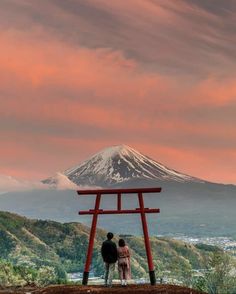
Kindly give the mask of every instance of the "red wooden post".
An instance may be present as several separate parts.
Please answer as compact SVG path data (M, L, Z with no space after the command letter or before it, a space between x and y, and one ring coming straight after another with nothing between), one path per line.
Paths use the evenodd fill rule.
M83 285L87 285L89 276L90 266L92 258L93 248L94 244L94 240L96 232L97 221L99 208L100 204L101 194L98 193L96 197L95 207L94 210L92 223L90 232L90 236L87 254L85 266L83 275L83 279L82 283Z
M148 264L149 270L149 274L151 286L156 284L156 280L153 262L152 256L150 243L149 238L148 228L146 218L144 204L142 192L139 192L138 194L139 204L141 212L141 218L144 236L145 246L147 257Z
M117 196L117 210L120 211L121 209L121 193L118 193Z

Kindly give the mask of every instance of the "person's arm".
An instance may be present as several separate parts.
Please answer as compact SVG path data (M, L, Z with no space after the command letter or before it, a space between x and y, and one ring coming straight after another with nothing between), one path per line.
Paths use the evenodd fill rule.
M130 258L130 251L128 245L127 248L127 257Z
M114 254L117 261L118 258L118 250L116 245L117 244L113 242Z
M103 258L104 261L105 255L105 248L104 241L101 248L101 254Z

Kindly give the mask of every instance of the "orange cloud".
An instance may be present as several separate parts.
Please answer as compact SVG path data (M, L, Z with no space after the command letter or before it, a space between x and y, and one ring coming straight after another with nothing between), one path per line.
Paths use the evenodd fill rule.
M6 158L22 159L25 171L21 174L26 174L27 168L33 172L35 166L45 172L64 168L68 158L59 159L65 148L73 149L73 161L79 148L86 154L87 145L92 143L91 152L111 144L126 143L138 148L144 146L142 151L159 160L155 152L156 145L160 153L160 160L177 167L202 178L207 176L212 168L211 164L214 159L210 160L213 143L217 142L214 147L217 155L224 151L220 142L225 141L226 149L230 149L235 139L234 124L220 121L215 118L202 120L193 116L196 109L212 111L223 106L233 107L236 95L235 80L210 78L204 79L191 79L186 76L177 77L165 75L156 71L151 72L133 59L125 57L122 51L115 51L109 48L91 49L73 45L54 39L40 39L31 34L12 31L0 34L0 85L2 90L0 94L0 116L1 124L0 131L4 136L6 142L0 146L0 152ZM12 170L12 175L19 176L19 171L13 164L6 161L2 167L2 172ZM227 172L228 167L226 164L224 170L215 175L215 179L222 178L226 180L230 178ZM85 135L86 128L94 132ZM58 145L61 145L60 151L54 152ZM31 164L27 166L24 162L30 160ZM209 164L207 172L204 162ZM215 160L214 169L219 161ZM90 138L98 134L95 140ZM72 155L68 161L72 162ZM191 161L191 168L187 167ZM41 143L45 147L39 147Z

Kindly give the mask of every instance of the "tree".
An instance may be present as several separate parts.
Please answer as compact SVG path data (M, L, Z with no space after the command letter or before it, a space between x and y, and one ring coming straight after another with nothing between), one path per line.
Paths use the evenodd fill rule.
M47 266L42 266L38 271L37 277L36 280L37 285L42 286L49 285L47 284L52 284L57 282L57 276L53 267Z
M229 255L225 253L221 252L217 252L213 254L213 255L208 266L206 271L204 275L197 280L196 280L193 287L203 291L207 291L210 294L236 294L236 287L235 270L236 264L235 259Z
M25 282L21 277L15 270L14 266L9 262L2 260L0 260L0 285L3 286L7 286L24 285L25 283Z

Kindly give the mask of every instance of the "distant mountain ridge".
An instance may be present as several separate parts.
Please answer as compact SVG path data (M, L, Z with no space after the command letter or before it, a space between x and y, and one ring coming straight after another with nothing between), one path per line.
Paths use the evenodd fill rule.
M109 147L97 153L87 160L76 166L68 169L62 173L69 179L69 180L78 185L102 186L100 187L115 185L135 180L159 181L161 182L172 181L182 183L203 183L206 181L179 172L169 168L142 154L129 146L123 145L119 145L117 146ZM44 183L51 184L55 184L57 180L53 177L43 181Z

